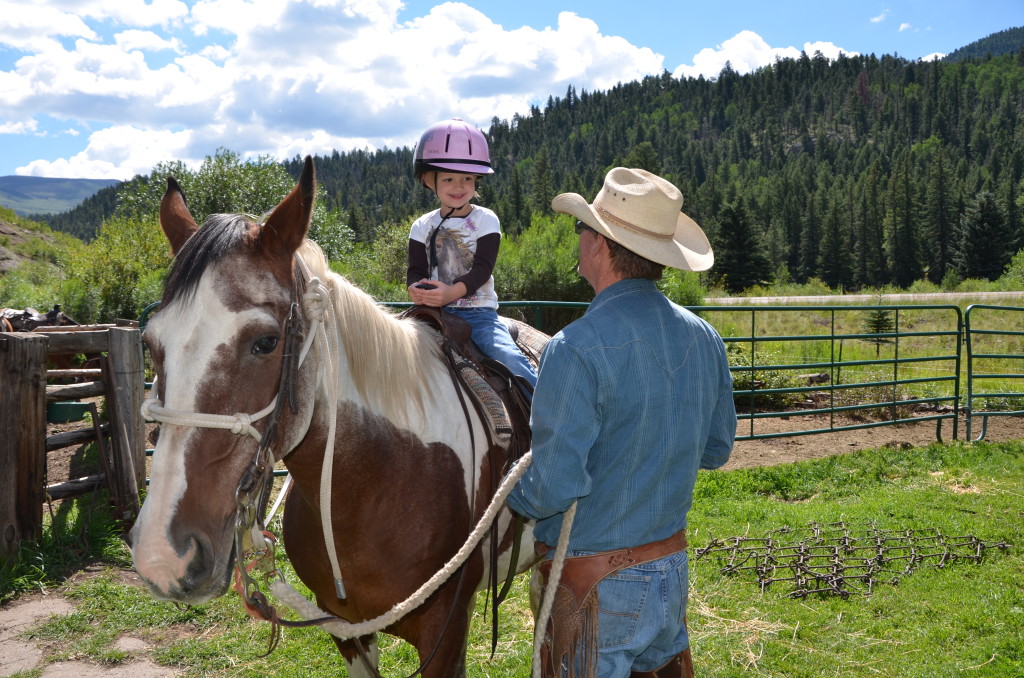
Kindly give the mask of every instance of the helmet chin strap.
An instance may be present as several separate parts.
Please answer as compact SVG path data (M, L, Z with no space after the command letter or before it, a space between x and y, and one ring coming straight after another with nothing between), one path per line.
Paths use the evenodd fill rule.
M450 208L448 214L443 216L437 227L430 233L428 240L429 252L428 250L429 259L428 264L431 275L437 267L438 263L436 242L437 236L443 225L444 221L453 215L457 208ZM443 202L442 206L447 207ZM437 195L436 188L435 195ZM440 202L439 194L438 198Z

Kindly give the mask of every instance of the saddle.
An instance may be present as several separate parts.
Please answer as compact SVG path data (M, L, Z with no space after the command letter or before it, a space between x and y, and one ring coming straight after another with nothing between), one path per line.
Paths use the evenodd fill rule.
M8 308L0 309L0 315L9 322L14 331L32 331L40 327L64 326L69 325L77 325L77 323L61 311L59 304L55 304L52 310L42 313L33 308L29 307L22 310Z
M407 309L401 315L424 323L439 334L439 342L451 373L474 397L474 403L491 422L498 438L508 448L509 468L530 449L531 437L529 425L532 388L528 382L514 374L501 362L485 356L471 339L472 330L468 322L462 318L438 308L417 305ZM518 326L506 322L513 339L522 350L527 351L518 340Z

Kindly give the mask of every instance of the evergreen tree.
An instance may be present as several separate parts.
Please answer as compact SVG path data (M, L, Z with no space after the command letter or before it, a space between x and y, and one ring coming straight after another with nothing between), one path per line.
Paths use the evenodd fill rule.
M798 280L804 282L817 275L820 247L820 235L821 227L816 206L815 194L811 193L807 197L803 220L803 226L800 243L800 255Z
M1004 217L999 210L993 195L988 192L980 192L968 207L960 223L957 246L954 259L958 273L964 278L977 278L989 280L995 280L1002 274L1014 253Z
M862 328L862 334L880 335L894 333L895 325L892 311L882 308L882 295L878 294L877 302L878 308L866 312ZM865 342L874 344L876 348L876 358L880 356L881 345L894 343L894 338L882 336L872 336L860 339Z
M504 208L499 212L499 217L502 221L504 230L509 233L514 235L522 232L530 224L529 213L522 187L518 166L513 166L511 172L510 190Z
M551 167L547 145L541 145L535 160L531 179L530 198L530 205L532 212L546 216L552 216L550 202L554 195L552 186Z
M917 232L917 212L909 169L909 154L904 154L891 179L888 197L888 244L889 264L893 273L893 282L901 287L907 287L921 276L922 271L919 252L920 245Z
M767 283L771 278L771 267L760 238L743 207L736 204L728 204L723 211L714 248L715 258L714 274L724 279L725 287L731 292L739 292L754 285Z
M924 219L925 241L925 259L928 264L928 278L937 284L941 282L951 264L951 254L956 228L955 198L952 189L952 178L945 152L940 145L932 160L926 195Z
M832 199L825 219L819 256L819 269L821 279L831 287L840 289L849 286L851 277L850 266L849 245L842 228L840 209L837 199Z

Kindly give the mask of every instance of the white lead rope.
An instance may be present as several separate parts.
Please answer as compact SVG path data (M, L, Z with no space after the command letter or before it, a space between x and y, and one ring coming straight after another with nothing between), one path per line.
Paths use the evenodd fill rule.
M532 452L527 452L503 480L484 513L460 550L430 579L405 600L373 619L356 623L348 622L340 618L318 625L342 641L376 633L394 624L418 607L440 587L470 556L490 527L514 487L532 463ZM554 593L559 581L567 551L568 539L576 510L575 501L565 513L552 565L551 573L542 597L542 604L536 620L533 647L533 678L541 678L540 652L554 600ZM281 577L271 583L270 588L276 597L306 620L313 620L331 616L304 597ZM517 565L511 562L509 567L513 568Z
M308 280L308 290L302 298L309 315L314 318L314 326L310 334L315 334L322 367L326 366L328 377L327 382L328 412L336 412L338 399L338 367L334 357L340 355L337 322L324 322L333 306L330 302L329 290L320 279L312 276L302 258L297 258L302 275ZM329 415L327 437L321 475L320 490L320 516L324 539L331 567L337 597L344 600L347 596L341 573L334 535L331 511L332 505L332 485L337 418ZM300 365L306 354L307 349L305 344L299 358Z
M141 414L147 420L189 427L198 427L228 430L237 435L249 434L259 442L262 436L251 424L256 421L271 413L276 405L276 397L266 408L252 415L241 413L230 415L203 414L170 409L163 407L158 399L150 398L145 400L141 408Z

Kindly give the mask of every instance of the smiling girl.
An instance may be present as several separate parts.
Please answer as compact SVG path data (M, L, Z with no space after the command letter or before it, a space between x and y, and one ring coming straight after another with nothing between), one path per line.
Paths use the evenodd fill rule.
M440 207L423 215L412 224L409 236L407 282L410 299L416 304L437 307L466 319L472 328L472 339L486 356L502 363L514 374L535 385L537 371L518 349L497 312L498 302L492 273L501 243L500 221L492 210L473 204L478 180L484 175L493 174L486 139L479 130L456 118L434 124L421 135L414 156L414 175L437 196Z

